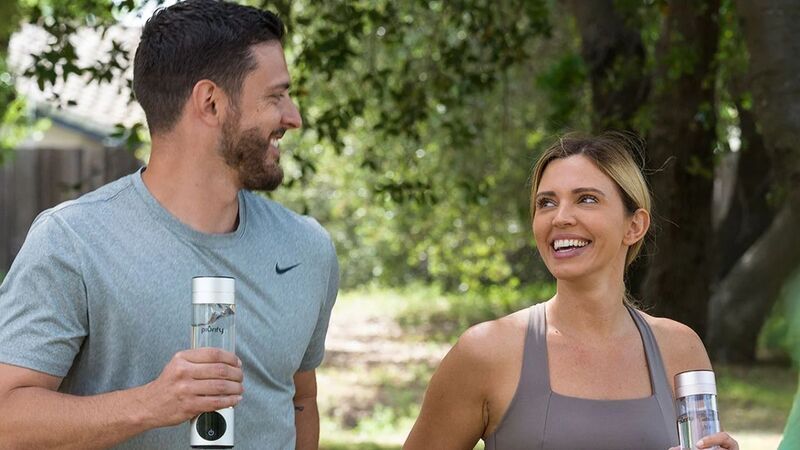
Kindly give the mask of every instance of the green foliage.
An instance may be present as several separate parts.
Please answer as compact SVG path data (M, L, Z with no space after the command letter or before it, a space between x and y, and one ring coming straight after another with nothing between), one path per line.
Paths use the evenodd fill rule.
M547 96L550 109L547 119L553 129L560 129L565 125L573 122L571 118L580 103L583 96L582 90L586 84L587 76L585 65L582 58L576 54L566 54L558 60L537 78L537 86L543 90Z
M516 255L531 252L525 183L542 131L550 128L538 108L556 89L581 84L580 60L574 58L561 60L545 79L554 90L547 94L528 80L550 66L538 60L558 51L553 40L569 41L553 31L547 1L534 1L394 2L386 0L345 2L261 2L283 17L289 30L284 45L293 75L293 90L304 116L305 132L284 144L288 188L273 195L301 212L311 212L329 227L337 244L344 269L343 286L355 286L375 279L398 286L416 278L436 282L448 289L473 289L486 284L506 283L513 287L521 282L519 270L528 270ZM72 37L80 26L104 30L123 14L141 5L139 1L84 0L76 3L59 0L27 0L19 4L22 17L43 27L52 36L50 48L37 56L26 74L46 88L74 73L101 82L123 75L131 57L116 43L107 58L85 67L78 64ZM114 134L132 146L142 142L143 126L139 124ZM564 121L578 100L573 94L556 113Z
M794 363L795 367L800 367L800 270L797 270L790 278L782 290L779 298L769 315L767 320L763 326L758 338L758 349L766 357L780 362L784 362L791 358Z
M303 185L303 190L281 190L272 195L299 210L313 212L333 234L342 260L344 286L355 286L376 279L391 285L402 285L413 280L437 281L448 289L469 288L488 283L519 283L511 256L523 251L531 252L525 182L540 138L528 139L547 125L538 113L537 100L542 96L529 79L542 68L532 62L534 54L550 52L541 39L552 35L545 2L473 2L455 5L446 2L406 3L388 2L350 2L347 7L295 3L287 13L289 33L285 46L295 80L297 99L304 114L305 132L284 144L289 186Z
M40 89L44 90L55 85L58 80L66 80L70 75L87 76L98 82L107 82L123 74L131 57L118 42L113 42L106 60L94 62L91 66L79 66L73 38L78 29L82 27L94 28L103 32L123 15L140 6L141 2L133 0L83 0L75 1L55 0L21 0L3 3L0 12L4 13L0 19L0 165L10 157L14 148L32 131L46 126L46 122L32 120L29 116L25 100L18 96L14 88L15 76L7 70L5 59L9 35L19 26L19 19L38 25L50 34L50 47L41 53L32 55L33 63L22 75L36 80ZM62 104L57 94L51 99L57 104ZM60 106L69 105L69 100ZM132 133L138 136L135 128Z
M418 286L408 287L402 291L404 299L402 309L397 316L398 323L406 329L437 340L453 341L472 325L482 322L499 318L537 303L548 300L555 292L555 285L551 283L542 283L523 286L493 285L457 294L444 292L433 286Z
M21 2L21 12L29 22L41 26L51 37L48 50L32 55L33 62L23 75L36 80L41 90L54 86L58 79L66 81L69 76L88 76L97 83L108 82L115 78L122 76L130 61L130 56L120 43L114 40L105 60L97 61L88 66L78 66L78 58L73 40L75 34L81 28L93 28L103 33L123 15L132 11L140 4L133 0L114 1L108 0L84 0L75 2L59 0L27 0ZM53 101L60 102L58 94L53 94Z
M24 105L24 100L17 98L16 92L13 85L13 77L5 70L5 60L0 56L0 166L8 159L26 127L27 123Z
M318 217L333 235L342 263L344 288L376 282L400 287L411 282L434 283L441 291L480 295L491 289L539 289L538 280L546 279L531 242L526 181L538 150L549 141L548 133L572 127L586 128L589 121L587 73L577 48L577 33L548 0L471 0L462 2L366 0L326 2L246 0L278 11L289 29L284 45L293 77L293 91L306 123L302 133L288 133L282 151L287 174L286 187L270 195L295 209ZM100 82L123 75L131 59L117 44L107 58L85 67L77 63L72 35L79 26L103 29L144 2L132 0L20 0L17 14L44 27L52 36L52 48L37 56L28 74L45 87L70 74L88 76ZM618 0L614 3L641 32L649 57L644 72L652 70L666 2ZM743 48L729 0L724 0L720 18L725 22L718 64L731 80L741 68ZM692 71L694 57L677 44L669 56L673 77ZM116 134L132 146L146 139L142 123ZM688 170L710 177L711 167L703 161L694 161ZM733 96L700 112L711 118L715 109L732 108ZM643 104L638 122L646 132L649 108ZM624 73L634 70L620 61L614 71ZM609 90L625 80L619 77L609 79ZM727 115L727 126L736 126L734 114ZM0 100L4 94L4 78L0 75Z
M12 150L22 141L29 131L29 122L24 99L20 98L16 98L7 104L0 119L0 165L4 164L11 155Z

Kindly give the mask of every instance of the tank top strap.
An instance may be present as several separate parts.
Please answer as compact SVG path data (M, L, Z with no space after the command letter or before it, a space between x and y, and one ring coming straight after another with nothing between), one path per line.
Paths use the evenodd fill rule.
M530 308L529 320L524 351L522 378L526 381L527 389L539 392L550 392L550 386L546 336L547 330L545 307L545 303L538 303Z
M649 325L639 312L630 306L626 305L641 335L649 371L652 391L658 402L667 430L673 430L676 434L676 420L675 403L658 345L654 335ZM674 435L677 443L677 434Z
M516 391L496 431L485 440L487 450L501 450L523 448L530 450L539 450L543 448L543 442L546 426L551 393L549 384L546 347L546 328L544 302L530 307L523 351L522 367ZM518 442L525 442L524 446L520 446Z

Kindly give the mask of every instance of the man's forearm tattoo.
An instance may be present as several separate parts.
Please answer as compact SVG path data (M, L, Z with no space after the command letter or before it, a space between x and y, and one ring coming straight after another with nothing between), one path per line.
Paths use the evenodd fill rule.
M304 406L300 405L294 405L294 408L296 412L302 412L304 410Z

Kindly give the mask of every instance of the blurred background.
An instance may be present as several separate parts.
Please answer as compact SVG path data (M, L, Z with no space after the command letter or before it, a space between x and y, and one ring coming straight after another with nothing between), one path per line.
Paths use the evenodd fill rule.
M244 1L276 11L288 26L284 46L305 127L282 140L285 185L268 195L297 211L315 216L333 234L342 267L342 293L333 314L326 362L319 372L323 448L398 449L412 424L431 373L459 334L472 324L495 318L546 299L554 293L554 283L538 258L530 229L529 173L538 154L564 131L630 130L642 138L640 159L655 197L654 227L641 257L628 274L627 285L644 310L687 323L703 338L717 370L722 424L738 438L743 449L777 448L787 423L797 385L797 364L800 360L800 116L800 4L792 0L475 0L333 1ZM148 160L148 138L143 114L131 96L131 62L144 21L163 0L0 0L0 279L9 268L37 212L131 172ZM800 428L798 405L791 420Z

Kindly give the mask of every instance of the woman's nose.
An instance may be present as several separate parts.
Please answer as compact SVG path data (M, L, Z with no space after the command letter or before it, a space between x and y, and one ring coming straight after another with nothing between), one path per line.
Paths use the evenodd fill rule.
M553 219L553 225L557 227L561 227L570 226L575 224L575 220L574 215L569 205L563 205L559 206Z

